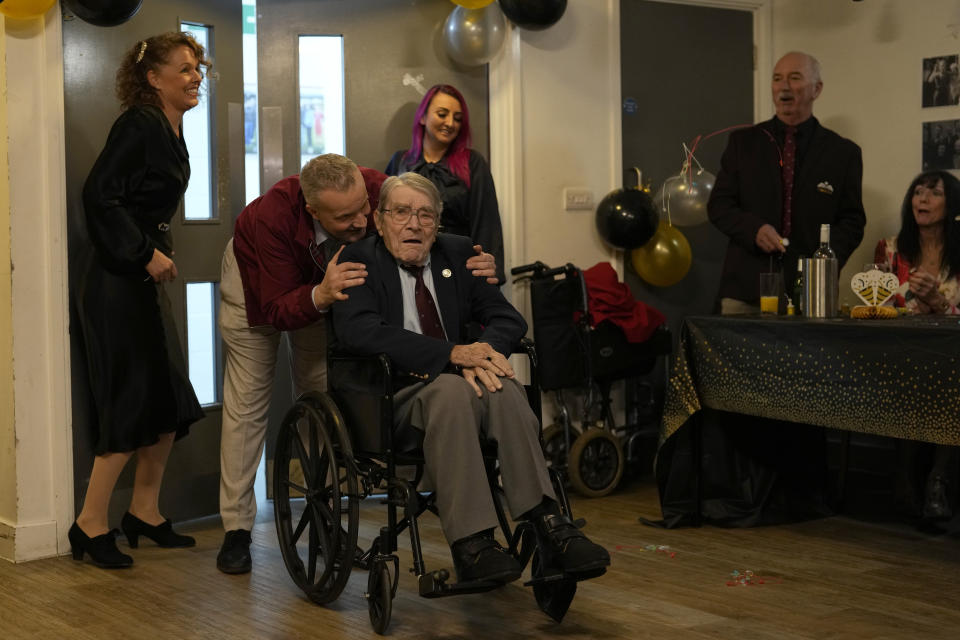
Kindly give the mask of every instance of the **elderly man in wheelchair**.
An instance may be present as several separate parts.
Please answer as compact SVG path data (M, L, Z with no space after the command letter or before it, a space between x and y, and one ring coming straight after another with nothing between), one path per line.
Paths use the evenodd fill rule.
M379 357L391 368L392 403L379 415L392 420L392 446L397 452L422 447L424 481L434 490L435 510L451 549L460 592L482 591L518 579L530 554L519 553L520 533L504 547L493 537L496 526L506 523L495 492L503 494L512 518L532 533L535 579L548 575L566 585L603 574L610 562L608 551L588 539L571 519L562 484L549 474L540 443L540 424L507 358L526 332L526 322L495 286L471 275L464 265L473 251L470 239L438 233L442 204L436 187L428 180L411 172L384 181L375 218L378 234L346 247L341 260L366 264L365 283L348 289L349 298L335 304L332 311L337 350L360 356ZM422 571L414 515L408 518L418 576ZM443 575L428 588L421 579L421 595L442 595ZM337 357L330 357L331 395L337 397ZM395 532L384 528L380 535L394 537L392 544L380 540L379 553L395 551ZM468 323L479 323L481 330L476 342L465 343ZM488 480L489 469L499 469L500 483ZM351 424L347 430L355 441L359 427ZM568 589L568 599L560 608L560 618L573 595ZM537 594L542 609L555 616ZM355 546L356 533L347 542Z

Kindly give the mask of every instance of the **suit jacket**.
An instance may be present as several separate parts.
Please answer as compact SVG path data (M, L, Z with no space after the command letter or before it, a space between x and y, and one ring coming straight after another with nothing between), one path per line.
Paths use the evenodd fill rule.
M279 330L296 330L317 322L323 315L313 304L312 289L323 280L324 269L315 263L308 247L315 238L313 219L306 210L298 174L279 181L264 194L251 202L236 219L234 235L234 249L243 285L245 305L249 327L270 325ZM380 186L386 176L378 171L361 167L372 211L377 207ZM372 220L368 219L368 232L374 229Z
M521 315L504 297L498 287L470 274L465 265L468 257L474 255L471 239L462 236L439 234L431 250L431 268L438 306L447 335L447 341L415 333L403 328L403 301L397 264L380 237L369 237L347 247L342 255L345 260L365 263L368 273L365 284L348 290L349 299L333 304L332 317L338 346L348 352L366 355L384 353L389 355L397 372L430 380L447 369L453 346L467 342L467 325L473 320L484 327L478 341L487 343L505 356L509 356L513 347L526 332L527 326Z
M755 303L759 300L759 273L769 270L770 257L755 245L756 233L764 223L781 230L783 204L779 146L774 135L774 123L774 119L731 133L708 205L710 221L729 238L718 297L727 297ZM815 119L812 137L802 163L795 172L790 244L783 258L783 269L787 287L794 277L798 258L811 256L818 246L820 224L831 224L831 243L841 267L861 241L866 220L862 200L862 160L860 148L854 143L823 127Z

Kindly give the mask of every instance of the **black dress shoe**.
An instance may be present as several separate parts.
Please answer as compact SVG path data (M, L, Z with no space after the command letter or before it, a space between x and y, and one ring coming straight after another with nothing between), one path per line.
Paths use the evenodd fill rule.
M555 567L566 573L582 578L595 577L603 574L610 563L609 553L603 547L592 542L579 530L566 515L551 514L539 517L533 520L539 547L544 565Z
M159 546L165 548L192 547L197 543L193 537L178 534L172 530L172 522L168 519L156 526L147 523L126 511L121 522L121 528L126 537L131 548L138 548L139 536L142 535L152 540Z
M127 568L132 566L134 560L131 556L121 553L116 546L116 530L91 538L85 534L75 521L68 533L68 538L71 544L71 549L74 560L82 560L85 552L89 555L94 565L103 568Z
M249 530L238 529L226 532L224 540L217 557L217 568L222 572L229 574L241 574L251 572L252 562L250 552L251 534Z
M459 582L486 581L498 582L504 584L518 579L522 573L522 568L514 557L512 556L488 533L478 533L455 542L451 547L455 568Z

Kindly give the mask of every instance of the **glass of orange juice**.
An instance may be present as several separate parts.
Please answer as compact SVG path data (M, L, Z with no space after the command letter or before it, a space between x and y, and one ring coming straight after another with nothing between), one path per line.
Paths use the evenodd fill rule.
M760 273L760 302L761 314L766 315L777 315L781 288L781 275L778 271L773 273Z

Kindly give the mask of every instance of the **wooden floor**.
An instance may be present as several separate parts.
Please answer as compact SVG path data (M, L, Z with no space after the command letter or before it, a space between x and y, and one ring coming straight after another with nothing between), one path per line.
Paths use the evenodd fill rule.
M554 623L538 610L531 591L517 582L487 594L428 600L417 597L407 544L401 550L401 582L388 635L395 638L489 638L551 636L566 638L734 638L738 640L785 638L960 638L960 540L953 536L927 536L903 527L882 526L840 517L794 525L751 529L692 528L668 531L641 525L636 518L659 516L654 485L636 481L610 497L594 500L574 499L575 514L588 519L587 533L611 550L612 567L605 577L582 583L563 624ZM0 561L0 638L373 638L363 597L366 572L355 572L342 596L332 606L320 607L307 601L288 578L277 548L268 505L254 531L254 572L244 576L225 576L214 567L222 532L216 519L180 527L198 538L196 549L162 550L149 543L132 552L136 563L131 570L110 572L65 557L16 565ZM423 518L428 569L451 565L434 517ZM383 507L370 499L363 504L361 534L368 539L383 520ZM734 571L753 571L754 586L730 585Z

